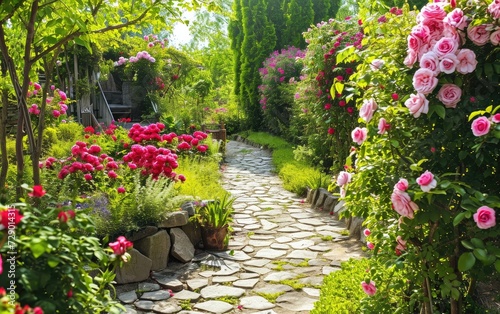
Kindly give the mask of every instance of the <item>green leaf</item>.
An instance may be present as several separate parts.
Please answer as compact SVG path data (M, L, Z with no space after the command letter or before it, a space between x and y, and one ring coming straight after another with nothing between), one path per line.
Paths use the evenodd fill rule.
M463 212L459 213L454 219L453 222L453 226L457 226L465 217L465 212Z
M336 81L334 84L336 92L339 94L343 94L342 93L344 89L344 84L339 81Z
M464 271L466 271L472 268L474 265L476 261L476 258L475 258L473 253L469 252L466 252L461 255L458 261L458 269L463 272Z
M451 183L451 182L447 180L444 180L440 182L440 186L445 189L449 187Z
M398 148L400 146L398 141L394 139L390 140L392 146L396 148Z
M433 107L435 108L434 109L437 115L443 119L445 119L446 113L445 108L442 106L438 105Z
M481 261L486 261L488 258L488 253L485 249L479 248L475 248L473 251L475 257Z
M30 246L30 248L34 257L37 258L44 254L46 250L47 244L44 242L40 242L36 243L32 243Z
M485 63L484 66L484 71L487 78L491 79L493 75L494 72L493 67L491 63Z
M487 112L483 110L479 110L481 111L476 111L472 112L469 116L468 121L470 121L475 117L479 115L483 115Z
M485 247L485 246L484 242L480 239L476 238L473 238L470 240L472 244L473 244L475 248L480 248L484 249Z
M494 265L496 270L500 273L500 259L496 261Z
M51 255L49 255L47 264L48 262L49 267L53 268L57 266L60 262L60 260L57 256Z
M474 248L474 247L470 241L462 240L461 242L462 244L465 248L473 250Z

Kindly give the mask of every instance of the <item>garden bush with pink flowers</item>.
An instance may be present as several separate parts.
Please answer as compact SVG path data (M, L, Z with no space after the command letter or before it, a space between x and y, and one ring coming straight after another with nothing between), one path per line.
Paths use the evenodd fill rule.
M498 277L500 270L500 230L497 224L500 211L500 176L498 165L500 158L499 89L500 65L498 58L500 3L494 1L482 2L451 1L429 3L419 12L413 12L406 6L400 11L367 1L361 5L359 15L364 28L363 51L349 46L337 55L338 62L348 60L361 63L351 77L352 97L358 97L359 119L351 134L355 152L345 162L353 168L339 174L338 186L345 194L347 210L343 213L365 218L368 246L375 260L390 267L382 270L374 264L359 287L373 284L378 290L374 293L366 288L367 296L361 303L361 312L380 313L396 311L430 313L472 313L477 310L473 300L477 281ZM405 292L399 297L405 300L404 304L389 301L395 290ZM384 279L385 272L397 270L402 275Z

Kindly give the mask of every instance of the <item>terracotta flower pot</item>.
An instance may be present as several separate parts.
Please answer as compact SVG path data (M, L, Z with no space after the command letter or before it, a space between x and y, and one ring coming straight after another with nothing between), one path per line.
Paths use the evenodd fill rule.
M221 251L227 249L227 244L225 240L228 233L228 225L220 228L216 228L208 227L201 226L201 232L203 244L206 250L212 250Z

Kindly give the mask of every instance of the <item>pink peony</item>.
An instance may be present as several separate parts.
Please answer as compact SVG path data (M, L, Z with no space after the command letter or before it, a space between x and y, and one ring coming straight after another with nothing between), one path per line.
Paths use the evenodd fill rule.
M371 281L368 283L364 281L360 283L363 290L367 295L372 296L375 294L377 290L375 286L375 282Z
M351 136L354 142L355 142L359 145L360 145L366 140L368 131L366 128L361 128L357 127L351 132Z
M478 46L482 46L489 42L490 34L491 33L487 30L492 26L489 24L484 24L476 26L470 27L467 30L467 34L469 38L472 42Z
M391 195L391 199L394 210L400 215L408 218L413 219L414 215L414 211L418 210L418 205L412 201L408 193L400 191L395 189Z
M125 193L126 191L126 189L122 186L121 186L117 188L117 192L121 194Z
M438 93L438 99L448 108L455 108L457 104L460 100L462 92L460 88L456 85L452 84L444 84L441 88Z
M493 18L498 19L500 18L500 1L496 0L494 0L488 7L488 11L492 16Z
M379 120L378 127L378 134L384 134L390 129L391 125L387 123L387 122L384 118L380 118Z
M443 72L447 74L451 74L451 73L455 72L456 68L459 63L459 61L455 54L451 53L442 57L439 63L439 68L440 72Z
M351 182L352 176L349 172L343 171L341 171L337 177L337 181L336 181L338 186L343 186L350 182Z
M468 49L460 49L457 54L457 58L459 62L456 69L458 73L465 74L472 73L475 69L478 62L477 62L475 53L472 50Z
M438 56L435 52L431 51L429 51L423 55L420 59L420 63L419 64L421 68L425 68L430 70L434 72L436 76L440 72L439 67L439 60Z
M471 127L473 134L477 137L485 135L489 132L491 124L489 120L485 117L483 116L478 118L473 121Z
M411 94L409 99L405 102L405 106L409 109L411 114L416 118L420 117L421 113L427 114L428 112L429 106L428 108L429 102L423 94L419 93L415 94Z
M377 104L374 99L370 99L368 100L364 100L362 107L361 107L359 112L359 116L368 123L372 118L374 113L378 107Z
M453 54L457 51L459 44L459 42L454 38L446 37L442 38L436 42L432 49L432 51L436 53L438 57L442 57L448 54Z
M467 18L464 14L462 10L458 8L455 8L454 10L447 14L447 15L443 20L444 23L450 26L454 27L458 29L463 30L467 27Z
M429 192L429 191L437 186L437 182L434 178L434 176L431 172L427 171L425 171L416 181L420 186L421 190L425 192Z
M476 212L473 216L473 218L477 225L479 229L487 229L495 226L496 224L496 220L495 213L494 209L491 208L487 206L483 206L479 208L478 208Z
M413 86L417 92L425 95L431 93L437 85L438 80L435 76L434 72L430 70L425 68L421 68L414 73L413 80Z
M409 186L409 184L407 180L403 178L402 178L395 184L394 189L403 192L407 190Z

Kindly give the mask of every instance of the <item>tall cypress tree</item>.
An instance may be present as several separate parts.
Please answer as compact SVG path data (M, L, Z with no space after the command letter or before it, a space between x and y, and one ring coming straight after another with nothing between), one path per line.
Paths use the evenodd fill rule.
M240 81L239 81L241 73L241 49L244 36L242 22L242 15L241 0L234 0L232 8L233 10L234 18L230 22L228 27L229 35L231 39L231 49L233 52L233 62L234 84L233 91L235 95L239 95L240 89Z
M274 27L267 19L266 10L267 8L264 0L242 0L241 4L242 10L242 27L244 36L241 49L241 67L239 100L244 110L250 126L253 130L258 130L262 122L262 113L259 102L258 87L260 83L260 76L258 71L266 57L273 51L276 43L276 37Z
M328 21L329 18L334 18L334 16L330 16L330 8L333 3L329 0L312 0L314 14L314 18L313 22L314 24L318 23L322 21Z
M297 47L303 49L306 47L306 43L302 35L302 33L306 31L314 21L314 14L313 5L311 0L290 0L287 10L286 23L286 31L288 34L287 38L289 45Z
M287 46L284 41L284 32L286 27L284 11L283 11L285 0L267 0L267 17L270 22L274 25L276 36L276 44L273 50L278 50Z

